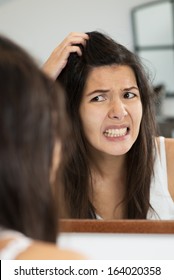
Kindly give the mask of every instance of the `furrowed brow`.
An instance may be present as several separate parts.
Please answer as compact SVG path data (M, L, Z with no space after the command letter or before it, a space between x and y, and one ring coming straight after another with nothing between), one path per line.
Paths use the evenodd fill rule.
M97 89L91 92L87 93L87 96L90 96L97 93L106 93L110 90L106 89L105 90L103 89Z

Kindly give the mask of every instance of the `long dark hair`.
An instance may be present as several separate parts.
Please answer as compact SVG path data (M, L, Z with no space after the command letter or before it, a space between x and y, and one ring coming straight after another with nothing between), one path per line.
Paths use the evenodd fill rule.
M132 68L134 72L140 92L143 110L143 115L138 138L130 150L127 155L127 192L124 200L128 210L128 214L127 218L132 219L145 219L150 205L149 200L150 184L153 171L155 146L154 141L154 137L156 134L156 130L154 104L154 93L149 81L148 77L139 59L136 55L120 44L116 42L108 36L98 32L88 32L89 40L87 40L85 48L81 47L83 55L71 54L67 65L58 78L66 91L66 99L67 109L72 122L74 137L72 141L72 147L73 153L65 172L64 177L65 192L64 193L69 209L71 218L95 218L95 210L89 198L89 194L92 186L92 179L88 156L88 150L79 114L79 108L82 98L83 90L90 71L93 68L106 65L126 65Z
M32 238L42 240L55 242L58 231L58 216L57 207L49 181L51 164L52 164L53 149L56 139L64 142L66 135L66 120L64 104L64 96L61 89L47 77L43 74L34 61L25 51L13 42L8 39L1 36L0 39L0 138L0 226L19 231Z

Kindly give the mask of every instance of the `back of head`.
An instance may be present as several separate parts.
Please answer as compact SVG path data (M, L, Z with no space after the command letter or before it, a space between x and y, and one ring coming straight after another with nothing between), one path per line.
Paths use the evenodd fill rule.
M64 117L63 100L62 93L51 80L44 75L39 69L31 57L22 49L14 43L7 39L1 36L0 41L0 144L0 225L12 229L17 230L33 238L51 241L55 241L57 233L57 215L55 210L55 206L49 180L52 157L53 146L57 138L62 139L62 121Z

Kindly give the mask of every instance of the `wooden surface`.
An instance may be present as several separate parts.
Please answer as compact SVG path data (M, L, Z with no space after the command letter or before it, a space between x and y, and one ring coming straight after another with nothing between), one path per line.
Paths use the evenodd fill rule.
M68 232L89 233L93 232L94 233L149 233L174 234L174 221L160 221L138 220L109 220L105 221L97 220L81 220L75 219L77 220L69 219L65 219L60 221L60 232Z

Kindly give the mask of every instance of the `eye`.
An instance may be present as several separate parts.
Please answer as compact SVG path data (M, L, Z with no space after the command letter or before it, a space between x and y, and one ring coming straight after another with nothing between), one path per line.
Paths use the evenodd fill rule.
M124 98L129 99L131 99L135 97L136 95L136 94L131 92L127 92L125 93L124 94Z
M106 100L106 98L104 96L100 95L96 96L90 100L92 101L90 102L101 102Z

